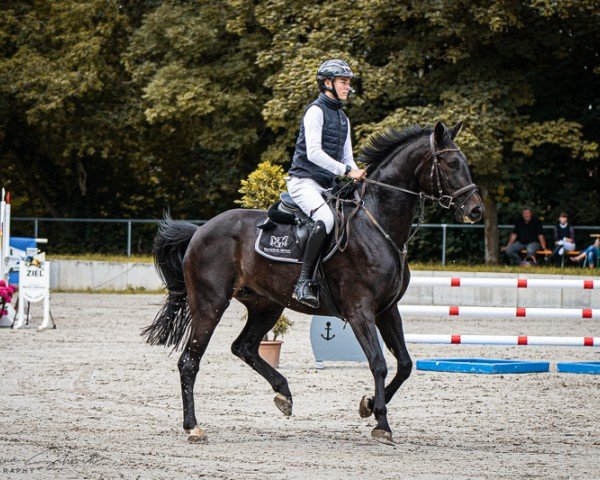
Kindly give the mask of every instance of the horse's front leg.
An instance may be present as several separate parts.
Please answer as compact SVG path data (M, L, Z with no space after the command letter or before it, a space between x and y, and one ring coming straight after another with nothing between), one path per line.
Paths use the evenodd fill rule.
M372 436L377 440L383 443L389 444L393 444L391 430L387 418L387 409L385 399L385 380L387 373L387 367L381 347L378 340L374 312L357 312L347 317L352 329L368 360L370 368L374 378L375 388L375 393L373 405L373 412L377 421L377 425L372 432Z
M396 305L392 305L388 310L377 317L376 324L387 347L395 357L397 362L397 370L394 377L385 389L385 402L388 404L400 387L409 377L411 373L413 364L405 343L401 316ZM361 417L366 418L373 414L374 398L365 396L360 402L359 413Z

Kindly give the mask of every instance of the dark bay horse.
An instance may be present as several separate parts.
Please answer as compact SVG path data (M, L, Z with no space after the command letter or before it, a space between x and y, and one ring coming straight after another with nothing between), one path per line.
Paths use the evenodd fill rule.
M446 208L454 208L457 221L472 223L481 219L483 212L482 201L472 181L465 157L454 142L462 123L449 129L440 122L434 128L413 126L401 132L392 130L375 137L363 151L361 159L367 166L368 176L362 192L362 206L351 220L351 232L346 250L335 254L324 266L333 298L350 325L368 360L375 384L374 397L363 397L359 406L360 416L367 417L374 413L377 423L371 435L386 444L393 441L385 407L411 372L412 362L404 341L402 321L396 304L410 283L405 251L418 198L434 199ZM293 288L300 271L300 265L273 262L254 252L258 223L265 218L265 211L235 209L222 213L200 227L186 222L167 219L161 224L155 240L155 262L168 290L166 303L151 325L142 332L149 343L184 348L178 363L183 399L183 427L190 442L205 442L206 436L195 417L194 386L200 362L216 326L233 297L248 307L247 322L232 346L232 352L265 378L276 392L275 404L286 415L292 414L292 396L286 379L258 355L259 342L273 326L286 307L307 314L328 314L324 307L314 311L292 299ZM387 366L377 336L377 329L397 362L396 374L386 387Z

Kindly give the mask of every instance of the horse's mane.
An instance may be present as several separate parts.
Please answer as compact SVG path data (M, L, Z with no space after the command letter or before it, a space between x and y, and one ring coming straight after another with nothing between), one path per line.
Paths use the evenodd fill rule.
M368 166L375 167L385 160L394 150L402 145L422 136L433 132L433 128L429 126L421 127L416 124L406 128L401 131L393 128L389 128L383 132L372 135L365 146L361 150L358 160L362 162Z

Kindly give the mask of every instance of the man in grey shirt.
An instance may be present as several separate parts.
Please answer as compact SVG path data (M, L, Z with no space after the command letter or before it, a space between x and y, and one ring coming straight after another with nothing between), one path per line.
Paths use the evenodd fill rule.
M350 81L355 76L347 63L337 58L322 63L317 72L317 83L321 93L318 98L307 107L304 113L287 183L288 191L300 208L315 221L305 249L301 274L294 292L294 298L307 305L317 309L319 305L318 298L310 284L310 278L327 236L332 231L334 224L333 214L322 197L322 193L333 186L336 176L347 175L357 181L363 178L365 171L358 168L353 158L351 139L350 123L342 109L342 102L346 101L351 91Z

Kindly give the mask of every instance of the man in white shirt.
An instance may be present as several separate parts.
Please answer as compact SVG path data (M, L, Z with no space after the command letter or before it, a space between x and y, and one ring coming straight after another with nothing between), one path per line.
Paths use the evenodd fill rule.
M287 183L288 191L300 208L316 222L306 245L301 274L294 292L294 298L307 305L317 309L319 305L318 297L310 286L310 279L316 262L320 254L328 234L332 231L334 224L333 214L322 196L322 192L332 187L336 176L346 175L358 182L365 174L364 170L358 168L353 158L351 139L350 123L342 109L342 101L346 101L351 91L350 81L355 76L347 63L337 58L322 63L317 72L317 83L321 92L318 98L307 107L304 114Z

